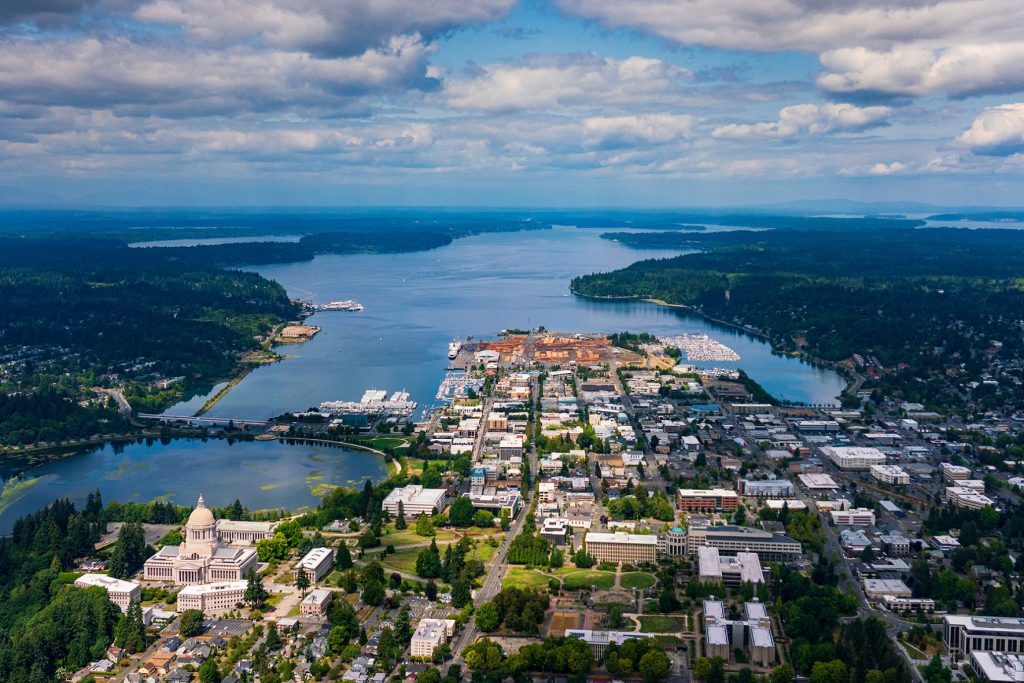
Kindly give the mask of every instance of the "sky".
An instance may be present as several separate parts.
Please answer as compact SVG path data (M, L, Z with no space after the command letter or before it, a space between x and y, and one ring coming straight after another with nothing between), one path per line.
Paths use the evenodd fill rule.
M1024 4L1018 0L100 0L5 0L0 6L0 204L95 205L221 205L722 206L837 198L865 201L915 201L946 205L1024 206Z

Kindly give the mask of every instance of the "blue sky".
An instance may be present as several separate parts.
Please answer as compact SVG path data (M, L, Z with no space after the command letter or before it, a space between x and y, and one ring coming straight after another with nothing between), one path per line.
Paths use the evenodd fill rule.
M1020 206L1024 172L1024 5L1017 0L608 0L430 0L8 0L0 10L0 203L137 205L170 204L585 206L688 206L737 205L826 198Z

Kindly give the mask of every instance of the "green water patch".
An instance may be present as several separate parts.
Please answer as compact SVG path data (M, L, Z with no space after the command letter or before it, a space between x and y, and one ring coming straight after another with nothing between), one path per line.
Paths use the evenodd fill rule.
M137 474L146 471L150 467L148 463L125 460L119 463L117 469L104 473L103 478L109 481L116 481L131 475Z
M35 477L28 479L12 479L7 482L0 493L0 513L4 512L12 505L29 492L30 489L44 479L44 477Z

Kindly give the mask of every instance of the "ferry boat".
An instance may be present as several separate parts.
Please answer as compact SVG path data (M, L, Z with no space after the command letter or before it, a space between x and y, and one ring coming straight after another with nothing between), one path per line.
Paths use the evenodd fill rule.
M457 356L463 345L463 342L457 338L452 340L449 344L448 349L448 358L453 361Z
M363 311L365 306L353 300L345 300L343 301L335 301L323 304L318 304L314 305L314 309L318 311Z

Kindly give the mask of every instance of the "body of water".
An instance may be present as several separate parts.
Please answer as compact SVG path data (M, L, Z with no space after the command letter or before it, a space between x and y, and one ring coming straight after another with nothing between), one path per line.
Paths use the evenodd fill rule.
M66 498L81 504L89 492L100 488L105 501L144 502L160 498L184 505L192 505L201 493L210 506L225 506L238 498L251 509L284 508L294 511L306 506L315 508L328 485L341 485L361 488L366 478L378 482L386 476L387 468L382 456L361 450L305 445L289 445L275 441L182 440L161 443L109 446L42 465L24 474L22 483L0 500L0 534L9 533L14 520L44 507L55 499ZM5 478L13 473L0 471Z
M216 417L263 418L314 406L325 400L356 400L367 389L408 390L421 407L431 404L447 363L447 343L454 337L492 337L505 328L537 328L570 332L646 331L656 334L707 333L739 352L740 362L699 364L716 367L741 367L779 398L812 403L833 403L845 384L837 374L788 357L774 356L766 342L675 309L639 302L593 301L570 295L569 282L574 275L618 269L640 259L670 257L674 252L631 249L599 237L600 231L558 227L551 230L485 234L462 239L440 249L414 253L317 256L313 261L260 267L257 272L284 285L291 296L322 302L352 298L366 306L363 312L320 312L308 320L323 329L312 341L278 348L293 358L254 370L208 413Z

